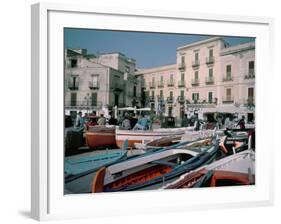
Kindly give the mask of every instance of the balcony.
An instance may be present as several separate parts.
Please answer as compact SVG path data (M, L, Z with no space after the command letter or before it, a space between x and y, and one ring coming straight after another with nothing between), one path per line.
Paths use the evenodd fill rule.
M149 102L155 102L155 97L153 96L149 96Z
M185 96L178 96L178 102L180 103L184 103L185 101Z
M223 102L221 103L226 104L230 104L234 103L234 100L232 96L227 96L223 98Z
M179 80L178 85L178 87L185 87L185 80Z
M200 84L199 79L192 79L191 84L193 86L199 86L199 82Z
M78 90L79 86L79 82L78 81L74 82L73 81L69 81L68 84L68 88L71 90Z
M194 60L192 63L192 67L194 68L198 68L200 65L200 61L198 60Z
M185 63L181 63L178 65L178 69L182 71L185 70L186 66Z
M255 77L255 73L254 69L249 69L248 74L246 74L244 78L247 79L254 79Z
M116 81L118 82L114 82L113 87L112 85L113 90L119 92L123 91L124 87L123 83L120 81Z
M247 106L254 106L255 105L255 101L254 97L247 97L249 98L245 100L244 105Z
M206 85L209 85L214 84L214 77L210 76L211 77L206 77L206 82L205 80Z
M100 86L98 81L93 82L95 81L89 81L89 88L92 90L99 89L99 85Z
M167 103L173 103L174 102L174 98L171 96L169 97L167 97Z
M233 79L231 73L227 73L223 78L222 81L224 82L233 81Z
M169 80L167 84L169 88L170 87L173 87L174 85L174 80Z
M206 64L209 65L214 64L215 60L213 56L209 56L211 57L207 57L206 60Z
M155 89L156 87L156 86L154 82L150 82L149 85L150 90L151 89Z
M158 88L163 88L164 86L164 82L163 81L159 81L158 84Z
M163 95L158 95L157 98L158 102L164 102L164 98Z
M72 110L92 110L101 109L102 107L102 102L98 101L93 101L93 102L90 100L86 101L79 101L74 100L70 101L65 101L65 109Z

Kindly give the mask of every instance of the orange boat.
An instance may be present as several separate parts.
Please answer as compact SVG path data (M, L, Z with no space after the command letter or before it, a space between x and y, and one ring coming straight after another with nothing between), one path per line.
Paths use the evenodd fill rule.
M88 131L85 133L86 143L89 148L94 148L106 146L114 145L116 144L115 135L115 126L92 126L94 127L90 127Z

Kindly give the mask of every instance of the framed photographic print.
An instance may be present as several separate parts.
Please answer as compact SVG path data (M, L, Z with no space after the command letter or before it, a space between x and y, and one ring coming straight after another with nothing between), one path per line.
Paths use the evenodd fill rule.
M193 209L270 205L273 199L272 180L272 155L273 147L270 135L262 131L270 126L265 118L270 112L270 103L267 99L267 92L270 88L272 33L273 20L266 18L246 17L179 12L146 11L138 10L128 11L119 9L113 10L79 6L42 3L32 5L32 217L41 220L63 218L94 217L156 212L177 212Z

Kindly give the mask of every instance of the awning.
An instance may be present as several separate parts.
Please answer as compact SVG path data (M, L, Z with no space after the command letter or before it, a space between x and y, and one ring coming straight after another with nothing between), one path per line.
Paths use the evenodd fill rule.
M202 108L202 112L205 113L236 113L240 114L247 113L252 113L254 112L253 108L252 110L244 107L240 108L242 107L237 107L233 105L229 105L225 106L218 106L214 108Z

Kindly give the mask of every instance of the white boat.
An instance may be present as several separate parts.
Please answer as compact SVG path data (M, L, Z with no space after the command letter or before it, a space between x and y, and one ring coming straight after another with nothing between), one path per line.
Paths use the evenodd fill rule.
M218 181L224 181L229 183L238 184L253 184L255 181L255 152L249 148L248 150L226 157L220 160L214 162L208 165L203 166L195 170L183 175L175 181L166 185L161 189L187 188L196 186L203 186L202 182L206 181L208 177L210 186L219 186ZM230 184L226 186L231 186Z
M140 143L145 144L149 142L163 137L167 137L173 135L183 135L187 130L187 128L159 128L161 129L145 130L124 130L116 129L116 137L115 135L116 141L116 145L121 149L125 140L128 140L128 147L131 148L135 148L135 143Z

